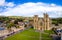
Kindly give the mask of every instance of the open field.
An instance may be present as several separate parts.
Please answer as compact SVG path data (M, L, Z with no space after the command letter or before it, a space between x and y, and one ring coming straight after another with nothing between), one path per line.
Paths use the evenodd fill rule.
M40 33L36 31L33 29L29 29L27 30L26 30L22 32L15 34L5 39L6 40L39 40L40 38ZM49 35L53 33L50 29L49 32L47 29L46 31L42 33L41 31L41 39L44 40L52 40L50 36Z

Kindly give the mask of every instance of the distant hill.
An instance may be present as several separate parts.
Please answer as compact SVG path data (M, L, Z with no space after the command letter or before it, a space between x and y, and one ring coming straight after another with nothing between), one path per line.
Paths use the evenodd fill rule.
M8 16L8 18L24 18L21 16Z

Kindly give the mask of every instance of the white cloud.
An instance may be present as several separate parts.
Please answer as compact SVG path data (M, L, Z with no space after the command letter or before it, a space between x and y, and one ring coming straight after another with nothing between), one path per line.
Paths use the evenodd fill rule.
M43 13L46 12L51 16L49 17L62 17L61 14L62 16L62 6L58 6L58 5L51 3L53 4L48 4L40 2L34 3L30 2L18 5L16 7L12 8L10 7L13 7L15 4L11 2L6 4L8 5L6 6L9 6L9 8L6 8L7 11L1 13L1 15L9 16L13 15L18 16L31 16L36 15L43 16Z
M0 6L4 6L13 7L15 4L12 2L7 2L4 0L0 0Z
M52 3L51 6L55 6L57 5Z
M6 0L0 0L0 6L4 5L5 1Z
M12 2L8 2L10 3L6 2L5 5L6 6L10 7L14 7L16 5Z

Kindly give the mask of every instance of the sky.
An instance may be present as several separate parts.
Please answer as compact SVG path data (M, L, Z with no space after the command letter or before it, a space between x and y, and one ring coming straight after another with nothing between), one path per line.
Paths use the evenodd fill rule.
M31 17L35 15L38 15L39 17L43 17L43 14L46 13L51 17L55 18L60 17L62 17L62 1L60 0L0 0L0 16L22 16Z

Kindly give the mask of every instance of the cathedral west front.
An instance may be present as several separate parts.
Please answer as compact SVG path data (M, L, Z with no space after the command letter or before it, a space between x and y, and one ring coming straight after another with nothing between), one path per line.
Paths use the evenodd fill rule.
M33 20L33 25L34 29L39 30L50 30L51 24L51 19L50 19L48 14L46 13L44 13L44 17L43 18L39 18L38 15L34 15Z

